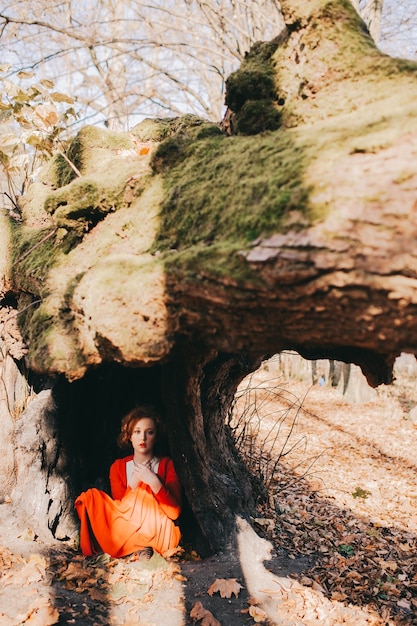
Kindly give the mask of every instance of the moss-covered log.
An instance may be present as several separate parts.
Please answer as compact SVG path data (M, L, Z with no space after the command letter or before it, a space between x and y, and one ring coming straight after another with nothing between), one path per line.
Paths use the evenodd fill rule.
M86 127L76 137L67 154L81 173L80 179L61 156L53 160L23 200L23 223L10 225L10 266L4 292L15 294L31 369L77 380L99 364L115 362L134 368L159 364L168 373L162 386L176 460L193 512L211 549L224 546L233 525L233 513L244 511L253 500L250 487L230 449L222 421L239 378L262 358L285 349L295 349L308 358L327 357L359 364L373 386L390 381L393 361L402 350L417 354L417 258L415 250L417 227L417 64L381 54L348 0L282 0L286 28L274 41L256 45L227 83L228 110L224 123L215 125L191 116L170 120L147 120L126 134Z

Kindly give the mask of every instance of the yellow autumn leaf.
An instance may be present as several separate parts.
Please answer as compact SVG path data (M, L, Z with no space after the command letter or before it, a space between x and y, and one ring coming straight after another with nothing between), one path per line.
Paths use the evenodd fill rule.
M41 85L48 89L50 89L54 86L54 82L48 79L44 79L40 80Z
M15 98L19 92L19 90L18 86L11 81L7 79L3 79L2 82L2 91L10 98Z
M233 593L237 599L240 590L242 587L237 581L237 579L216 579L208 589L208 593L211 597L214 593L218 592L222 598L230 598Z
M37 106L34 112L35 116L41 120L45 126L53 126L59 121L59 117L55 108L52 104L42 104Z
M17 75L19 79L28 79L33 77L35 75L31 72L23 71L19 71Z
M75 99L68 95L60 93L61 92L54 92L50 94L52 99L56 102L64 102L69 104L73 104Z

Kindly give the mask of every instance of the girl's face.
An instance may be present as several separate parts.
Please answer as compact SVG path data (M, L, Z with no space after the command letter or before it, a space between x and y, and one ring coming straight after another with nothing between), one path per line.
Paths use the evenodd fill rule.
M135 423L130 440L132 444L135 453L142 455L151 455L156 441L157 432L154 420L150 418L141 418Z

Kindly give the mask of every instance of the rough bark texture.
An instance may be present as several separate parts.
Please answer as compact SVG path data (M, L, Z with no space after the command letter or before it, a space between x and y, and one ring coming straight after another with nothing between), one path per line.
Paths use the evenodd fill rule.
M24 528L29 528L44 540L53 537L59 540L67 539L75 535L76 529L73 511L71 485L66 454L62 447L62 441L60 436L56 409L51 390L44 390L30 401L15 426L14 434L15 438L16 484L11 494L12 503Z
M416 64L386 57L379 52L348 0L282 1L287 28L275 41L255 46L228 82L226 101L229 108L223 129L193 117L145 122L124 135L85 127L73 142L67 154L81 172L81 178L59 157L52 161L22 201L23 222L10 228L10 264L4 263L3 303L16 308L31 370L64 378L71 407L82 380L86 399L90 380L97 392L106 385L98 379L109 363L121 364L127 377L132 367L155 372L151 391L165 402L172 451L192 511L207 549L223 548L233 535L234 515L248 510L255 500L249 479L231 448L223 421L238 381L264 357L291 348L310 359L327 358L359 364L372 386L391 381L394 358L403 351L417 354L417 260L415 250L417 230L417 82ZM72 440L72 450L80 468L89 464L86 446ZM133 402L148 396L144 377L128 398ZM103 407L112 434L123 406L119 402L111 419ZM84 414L93 434L99 411ZM106 380L118 395L119 374Z
M247 362L244 358L215 352L205 353L200 344L178 349L172 361L163 368L163 391L167 412L167 424L173 457L179 472L187 499L197 523L197 528L201 529L201 537L192 527L187 529L193 545L198 545L200 552L214 551L225 547L235 539L235 524L237 515L247 515L254 510L256 499L253 489L254 480L237 454L230 435L225 425L225 419L232 403L237 386L244 376L258 364ZM185 526L190 526L185 514Z

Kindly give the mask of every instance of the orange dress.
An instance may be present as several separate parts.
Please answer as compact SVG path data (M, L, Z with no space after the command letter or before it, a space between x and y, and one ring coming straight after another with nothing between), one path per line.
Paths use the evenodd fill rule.
M149 546L161 554L178 546L181 535L179 528L174 522L181 512L181 486L172 461L169 457L162 457L159 462L157 473L162 483L160 491L155 495L149 486L142 482L133 490L128 486L126 464L133 459L133 455L114 461L110 469L110 481L112 497L99 489L93 488L81 493L74 503L81 523L80 530L80 547L84 555L88 556L104 552L115 558L125 556Z

